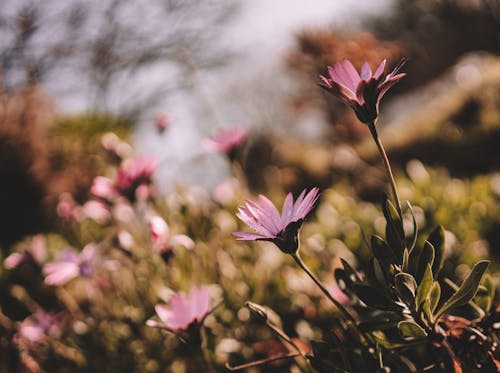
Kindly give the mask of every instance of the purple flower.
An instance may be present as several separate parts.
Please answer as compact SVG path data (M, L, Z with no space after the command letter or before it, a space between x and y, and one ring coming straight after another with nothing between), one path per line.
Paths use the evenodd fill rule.
M45 276L45 283L49 285L62 285L79 276L86 277L90 277L93 272L93 268L97 250L96 246L92 244L87 244L79 255L76 251L69 249L62 252L56 262L46 264L43 268L43 273Z
M170 298L169 305L159 304L155 306L155 310L161 322L157 322L153 320L147 320L147 326L163 328L173 332L187 332L192 328L201 326L205 318L211 311L209 303L209 287L205 285L198 287L192 287L188 294L180 292Z
M244 128L239 126L235 126L227 129L219 129L215 134L210 137L204 139L202 143L205 149L212 151L215 151L223 153L229 153L235 148L244 142L247 137L247 130Z
M37 312L22 321L19 325L18 332L19 332L19 336L31 342L39 342L48 335L56 336L61 332L61 315L42 312Z
M261 240L273 242L285 253L294 254L298 249L298 233L305 219L308 215L313 207L319 196L319 188L313 188L307 193L304 189L295 202L290 192L284 202L281 215L271 201L263 195L259 195L258 202L246 201L246 206L240 207L237 216L237 217L258 233L244 232L233 232L238 240Z
M334 66L328 66L328 77L319 75L321 80L320 85L339 99L346 104L352 107L360 121L366 124L372 123L378 116L378 108L380 101L384 95L389 89L407 74L399 72L406 60L401 61L392 72L386 75L384 74L385 70L386 60L383 60L373 75L371 69L367 62L363 63L360 75L349 60L344 59L344 61L334 64Z

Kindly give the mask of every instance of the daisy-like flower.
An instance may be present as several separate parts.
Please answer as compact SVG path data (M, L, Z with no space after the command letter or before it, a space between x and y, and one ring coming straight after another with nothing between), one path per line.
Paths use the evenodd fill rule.
M152 320L148 320L146 324L149 326L165 329L184 337L186 337L193 332L199 330L206 316L211 312L210 305L209 287L205 285L198 287L192 287L188 293L180 292L171 297L168 305L164 304L156 304L155 310L160 322Z
M49 285L62 285L79 276L86 277L90 277L93 272L94 262L96 258L97 247L92 244L87 244L79 255L75 250L67 249L61 253L57 261L46 264L43 268L43 273L45 276L45 283Z
M42 312L37 312L23 320L19 325L18 332L18 336L31 342L39 342L47 336L58 336L61 331L61 324L62 320L60 314L54 314Z
M273 242L284 252L290 254L295 254L298 249L298 237L299 231L304 221L312 209L319 196L319 188L313 188L307 193L304 189L295 202L291 193L288 194L284 202L281 215L271 201L263 195L259 195L258 202L246 200L246 206L240 207L236 216L242 221L258 233L244 232L234 232L233 234L239 240L261 240Z
M406 60L402 60L391 73L385 75L386 60L384 59L373 74L368 62L363 63L360 74L349 60L344 59L344 61L334 64L334 66L328 66L328 77L320 75L321 80L320 85L354 110L359 120L365 124L369 124L374 122L378 116L380 100L391 87L402 79L407 74L399 72Z
M148 227L152 242L153 248L161 255L164 260L168 260L173 252L173 248L178 245L181 245L190 250L194 249L195 243L189 236L180 234L171 236L169 227L165 220L159 216L152 216L148 221Z
M210 137L206 138L201 142L204 148L208 150L213 151L224 153L229 153L238 146L244 142L247 137L247 130L240 126L235 126L230 128L224 129L219 129L215 134Z
M131 159L127 159L123 161L118 171L115 186L116 190L131 201L135 201L137 197L146 197L150 195L151 190L152 179L158 165L157 161L152 157L140 157L142 158Z

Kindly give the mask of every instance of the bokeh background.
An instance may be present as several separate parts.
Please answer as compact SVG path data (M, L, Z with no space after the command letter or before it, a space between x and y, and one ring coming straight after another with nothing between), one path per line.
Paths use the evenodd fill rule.
M202 1L158 0L50 1L4 0L0 9L0 246L2 259L42 243L45 258L12 268L0 267L0 372L30 371L163 372L202 371L199 355L172 335L145 326L146 320L154 316L154 304L167 301L172 292L210 283L214 303L223 303L206 321L214 369L223 372L226 361L236 364L278 353L284 348L243 306L247 299L273 308L289 334L302 339L320 339L336 315L302 274L272 244L236 242L230 233L241 228L234 214L239 204L261 192L280 205L288 192L319 186L323 196L301 234L303 257L330 288L335 289L332 273L343 257L359 269L370 255L362 237L385 231L378 203L386 187L385 174L367 129L351 111L318 88L318 76L334 63L348 57L358 68L365 59L373 68L384 58L392 68L405 56L407 77L382 100L379 129L395 171L402 199L411 201L423 238L439 223L446 227L447 247L446 276L459 282L478 258L491 258L490 273L497 273L500 253L500 3L496 0L400 0L358 1L232 0ZM145 200L133 198L102 204L91 191L95 176L114 178L123 158L153 157L158 164L150 184L152 192ZM89 242L98 245L102 257L116 264L91 278L78 278L60 287L45 284L41 268L69 246L80 252ZM151 216L162 216L172 234L188 235L195 246L172 244L167 254L155 250L147 225ZM62 315L56 331L47 331L43 341L23 341L19 334L22 322L38 312ZM237 126L246 130L247 138L230 152L214 152L203 146L203 140L219 130ZM254 371L289 371L293 362L283 361Z

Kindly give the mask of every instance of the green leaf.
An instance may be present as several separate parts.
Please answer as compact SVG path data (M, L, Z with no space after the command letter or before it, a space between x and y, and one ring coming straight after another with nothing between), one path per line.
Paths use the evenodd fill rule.
M347 261L341 258L341 262L344 268L344 270L346 274L351 280L353 282L362 281L362 280L357 273Z
M479 287L477 292L473 300L485 313L489 312L493 302L495 294L495 286L492 277L487 273L483 276L482 283Z
M441 288L438 282L437 281L432 284L429 295L429 302L431 312L434 313L434 312L438 306L441 295Z
M458 289L441 307L437 312L435 317L437 321L441 315L449 309L453 307L463 305L468 303L475 295L480 284L482 278L489 264L489 260L484 260L477 263Z
M435 279L443 266L444 261L445 245L445 231L442 226L438 226L432 231L427 240L427 241L433 245L434 249L435 256L434 258L434 262L432 266L432 271Z
M371 248L374 256L386 269L392 264L398 264L398 260L392 248L380 237L374 234L371 238Z
M423 248L417 246L410 252L409 257L408 264L408 268L407 272L411 273L412 275L416 277L417 276L420 258L423 251Z
M386 220L386 239L389 245L394 251L398 259L400 264L402 260L403 251L405 247L404 232L402 223L396 209L385 194L382 206L383 213Z
M398 325L398 329L401 336L406 339L418 339L427 337L427 333L426 332L422 327L415 323L411 321L401 321Z
M356 283L353 288L355 293L362 302L371 307L382 310L391 311L400 311L401 307L388 297L388 296L381 288L362 283Z
M409 267L409 252L407 248L405 248L403 252L402 266L402 270L405 272L407 272Z
M409 201L407 201L407 204L412 217L413 229L413 237L412 241L410 245L409 252L411 252L414 248L416 244L418 236L418 228L417 224L412 207Z
M415 280L411 274L405 273L398 273L395 277L394 283L398 294L401 300L409 307L413 308L415 304L415 295L417 288L417 284Z
M428 264L420 284L418 286L416 296L416 304L417 310L419 310L427 297L431 288L433 281L431 266Z
M422 279L426 270L428 265L432 267L434 260L434 248L432 244L427 241L424 244L423 249L420 256L418 265L417 270L416 280L419 284Z

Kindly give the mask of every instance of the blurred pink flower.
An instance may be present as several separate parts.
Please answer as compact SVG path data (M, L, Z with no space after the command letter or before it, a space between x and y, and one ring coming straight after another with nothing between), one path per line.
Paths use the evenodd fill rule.
M187 295L181 291L170 298L169 305L159 304L155 306L155 310L161 322L157 322L153 320L148 320L147 323L148 326L163 328L173 332L183 331L187 331L193 326L201 326L205 318L211 312L209 302L210 298L209 293L209 287L205 285L198 287L192 287Z
M105 200L110 201L116 196L117 192L115 188L114 183L111 179L102 176L98 176L93 180L93 184L90 191L95 197L101 198Z
M337 285L333 285L330 291L331 294L336 300L342 304L346 304L349 303L350 299L349 298Z
M172 248L177 245L182 245L190 250L194 249L194 241L189 237L185 235L178 235L170 236L170 231L168 225L162 217L158 216L152 216L148 221L148 226L152 241L154 249L161 254L172 251Z
M313 207L319 196L319 192L318 188L313 188L307 194L305 189L302 192L294 203L293 198L291 193L288 194L283 205L281 216L276 208L270 200L263 195L259 195L257 203L247 200L245 207L239 207L239 211L236 215L242 221L258 233L244 232L234 232L233 234L239 240L261 240L273 242L285 253L294 254L298 249L298 233L304 221Z
M320 85L339 99L346 104L352 107L360 121L366 124L372 123L378 116L380 100L391 87L402 79L407 74L399 72L406 60L402 60L391 73L384 75L386 62L384 59L381 63L373 75L371 69L367 62L363 63L360 75L349 60L344 59L344 61L334 64L334 66L328 66L328 77L320 75L321 80Z
M164 132L171 124L171 120L170 116L166 113L161 113L156 116L154 120L156 129L160 134Z
M125 159L118 170L115 186L119 193L132 201L136 200L138 189L140 190L140 195L144 196L144 186L149 190L152 183L152 179L158 165L157 161L154 157L149 156L132 159ZM149 196L150 192L147 193Z
M210 137L206 138L201 142L204 148L211 151L215 151L224 153L228 153L236 147L241 144L246 140L247 136L247 130L244 128L239 126L235 126L227 129L219 129L215 134Z
M94 244L89 244L84 247L81 253L78 254L75 250L71 249L64 250L59 256L57 261L46 264L43 268L43 273L45 277L45 283L49 285L62 285L79 276L86 277L90 277L93 273L94 263L96 259L96 253L97 249Z
M102 202L94 200L89 200L83 205L82 209L84 216L93 220L100 224L103 224L109 221L111 217L111 213L108 205L107 205Z
M45 236L41 235L35 235L32 239L31 245L22 252L15 252L11 254L4 260L4 264L5 268L10 269L16 268L22 264L27 263L33 263L37 265L43 264L46 258L47 251L46 253Z
M23 338L31 342L38 342L47 336L57 336L61 331L61 319L60 315L53 314L42 312L36 312L23 320L19 325L18 329L19 337Z
M81 208L70 193L63 193L59 196L59 200L56 209L57 215L64 219L71 220L76 220L78 221L81 217Z

